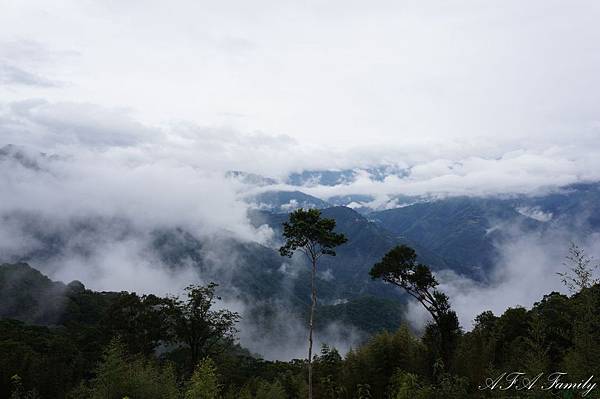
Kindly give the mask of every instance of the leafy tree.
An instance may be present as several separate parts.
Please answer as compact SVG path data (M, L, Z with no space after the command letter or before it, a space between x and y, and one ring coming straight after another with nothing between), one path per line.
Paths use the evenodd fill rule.
M10 399L38 399L40 398L39 394L35 388L29 391L25 391L23 387L22 380L19 375L16 374L10 378L13 386L13 390Z
M549 369L560 369L560 364L566 352L572 345L572 338L574 319L576 316L574 306L574 301L570 301L567 296L556 292L553 292L544 296L540 302L535 303L531 311L534 317L539 318L542 325L544 340L547 346L548 350Z
M576 317L573 324L572 339L572 345L567 352L564 359L565 369L576 378L585 378L589 375L596 375L600 374L600 337L600 315L598 311L600 308L600 285L596 285L590 288L585 289L572 297L571 300L574 304L574 310Z
M121 399L125 397L152 399L177 399L179 395L173 366L167 365L162 368L152 361L147 360L141 357L129 357L125 350L125 346L116 338L107 347L102 361L95 371L96 377L87 385L83 384L71 393L70 397L80 399Z
M281 383L277 381L270 383L264 381L260 383L255 396L255 399L287 399L287 395Z
M367 343L347 354L343 367L343 384L347 392L354 392L358 384L369 384L371 393L375 398L384 397L388 394L390 379L396 370L402 370L420 375L424 372L423 359L424 348L421 342L410 332L406 326L403 326L394 333L384 332L371 337Z
M64 329L50 328L39 326L30 326L18 320L0 320L0 397L9 397L14 390L15 381L11 377L18 375L22 393L36 390L42 398L62 398L85 374L84 364L88 363L83 361L81 352Z
M438 283L428 267L416 261L417 257L416 252L411 248L405 245L400 245L389 251L380 262L376 263L369 272L373 279L380 278L384 281L402 288L411 296L420 302L433 318L436 329L429 327L426 336L430 337L433 343L439 345L438 351L447 367L450 362L453 350L460 334L460 328L456 313L451 309L448 297L442 292L436 289Z
M103 326L113 336L119 336L121 341L127 348L130 353L140 353L146 355L152 354L160 343L168 340L168 335L165 311L165 300L154 295L144 295L140 297L134 293L122 292L113 302L107 311Z
M297 249L306 256L311 265L311 302L309 324L308 374L309 393L308 394L309 399L313 398L312 367L312 354L314 319L314 312L317 302L317 295L315 281L318 259L324 255L336 256L334 248L344 243L348 240L343 234L335 233L334 230L336 223L334 219L322 218L320 210L314 209L305 210L301 208L290 214L289 221L283 223L283 235L286 240L285 244L280 249L280 255L291 257Z
M314 375L318 377L319 384L315 388L316 396L320 398L329 399L335 399L339 398L343 389L340 380L343 362L342 358L339 353L335 348L331 348L324 343L321 348L321 356L315 357L314 368Z
M192 365L196 365L201 358L209 355L219 342L233 339L237 331L235 325L239 319L239 314L225 309L212 310L214 304L221 298L216 295L215 290L218 284L210 283L206 286L191 285L186 288L186 300L182 300L176 297L168 298L167 303L167 320L174 341L183 343L189 348Z
M247 385L245 385L234 398L237 399L253 399L253 396L250 387Z
M523 353L529 349L526 339L531 331L531 314L524 308L519 306L514 308L508 308L498 319L496 325L496 333L498 341L496 347L496 363L504 368L520 368L524 360Z
M373 397L371 393L370 386L369 384L358 384L357 387L357 394L356 398L359 399L372 399Z
M595 273L599 266L597 264L593 264L593 259L586 254L584 249L571 242L569 249L569 253L566 257L566 261L562 264L568 269L564 272L556 273L560 276L563 283L572 293L575 293L599 283L600 279L594 277Z
M544 322L540 316L534 313L533 313L530 322L530 326L528 335L525 339L525 343L528 348L528 350L523 353L524 358L523 362L525 370L529 372L533 375L537 372L547 372L550 363L549 356L549 348L546 339L546 331Z
M392 392L391 399L427 399L431 397L433 391L418 375L397 369L391 380L391 388Z
M461 375L465 376L472 382L479 383L487 378L491 375L497 375L492 366L496 361L496 353L498 342L498 337L496 325L498 318L490 311L486 311L475 317L475 323L472 331L464 335L460 341L456 351L456 366Z
M185 399L217 399L221 390L221 387L218 381L217 370L215 365L211 358L206 357L197 366L190 380L188 388L185 395Z

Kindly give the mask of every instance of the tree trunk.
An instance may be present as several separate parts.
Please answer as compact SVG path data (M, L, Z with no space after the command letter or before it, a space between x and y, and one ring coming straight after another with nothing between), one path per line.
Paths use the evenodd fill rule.
M313 399L312 369L312 357L313 335L314 315L314 311L316 306L316 302L317 298L316 293L315 279L316 273L316 259L313 259L312 262L311 285L311 305L309 325L309 338L308 361L308 384L309 386L308 399Z

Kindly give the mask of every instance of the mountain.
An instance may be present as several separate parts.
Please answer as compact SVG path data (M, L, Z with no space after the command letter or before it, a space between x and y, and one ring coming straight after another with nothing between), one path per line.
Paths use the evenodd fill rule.
M331 205L325 201L313 196L304 193L300 191L268 191L248 197L246 200L254 207L258 209L279 213L288 212L292 211L298 208L313 208L320 209L330 207Z
M507 198L454 197L419 203L399 208L369 213L368 218L399 237L415 243L427 249L443 259L447 267L455 271L472 277L484 279L487 271L498 260L498 246L515 234L531 232L543 233L562 229L584 235L600 231L600 183L570 185L550 194L528 197L522 196Z
M264 186L273 185L279 182L275 179L252 173L249 173L241 171L229 171L226 173L226 177L231 179L235 179L239 181L244 184L252 185L257 186Z
M14 262L28 262L36 268L52 272L68 254L77 254L81 268L93 267L93 261L88 266L85 261L94 251L96 243L111 240L143 242L142 252L150 259L157 259L173 272L192 269L204 281L214 281L219 284L221 295L229 301L240 301L245 304L248 312L261 311L260 307L276 307L303 317L310 298L309 268L305 266L303 258L291 259L281 257L277 249L281 243L281 225L288 217L288 213L277 213L254 210L249 215L256 226L267 224L273 228L275 240L268 246L240 240L225 232L199 237L179 228L155 230L148 235L137 231L136 227L122 219L84 218L59 226L45 224L34 215L14 215L7 222L20 225L25 235L38 244L34 249L8 259L0 254L4 260ZM364 297L371 297L367 303L389 310L394 306L401 307L402 292L368 277L368 271L388 250L399 243L390 233L351 209L343 207L324 208L324 216L336 219L338 229L349 237L348 243L339 248L338 256L324 258L320 265L317 283L320 304L333 313L343 308L344 320L357 313L354 308L367 306L359 300ZM390 321L382 319L379 323L364 323L356 319L353 326L370 330L388 328ZM392 314L390 320L398 320ZM332 316L331 321L339 320Z
M35 157L31 155L23 148L12 144L8 144L0 148L0 162L5 161L10 161L19 163L22 167L36 171L42 170L38 163ZM43 154L39 154L40 157L44 157L47 155Z
M531 229L538 227L539 222L522 215L515 209L502 201L462 197L424 203L420 203L405 207L370 213L369 218L400 237L405 238L427 248L443 259L446 265L452 270L471 276L475 276L489 269L497 257L496 243L502 238L502 230L493 227L509 222L522 224Z
M498 248L514 231L543 233L555 229L566 228L584 235L600 231L600 183L571 185L543 195L481 198L474 197L424 198L397 195L395 205L403 205L393 209L374 210L373 196L346 194L323 199L302 192L299 185L316 183L326 185L343 184L366 173L374 179L382 180L391 175L403 176L403 169L383 168L331 171L309 171L289 177L288 183L298 185L298 190L271 190L269 186L282 184L275 179L241 172L229 172L228 178L241 180L253 194L246 199L251 204L248 216L254 227L269 226L274 233L270 241L260 243L240 240L232 233L224 231L202 235L174 226L164 226L148 231L121 217L104 217L84 215L51 223L33 212L20 211L2 215L2 223L15 228L24 244L21 254L5 254L0 247L0 262L25 262L50 275L62 266L60 262L74 258L75 267L93 267L92 258L100 256L106 242L135 242L136 251L174 273L191 270L203 281L215 281L221 285L222 295L234 301L260 306L278 306L301 316L309 300L309 271L302 258L289 259L279 256L278 247L282 244L281 224L287 220L289 212L300 207L321 209L324 217L335 218L337 231L344 233L350 240L337 250L337 256L321 259L317 282L322 311L356 316L355 309L373 306L389 309L390 303L399 305L405 300L400 290L369 278L368 271L385 253L398 244L407 244L416 249L420 261L431 266L435 270L448 269L483 282L498 259ZM45 156L31 157L19 147L10 146L0 149L0 162L16 162L32 170L46 167ZM59 298L53 295L47 300L35 299L50 305ZM42 315L36 322L51 323L50 319ZM383 321L374 328L384 328L387 322Z
M563 187L555 191L534 196L452 197L436 199L398 196L398 208L377 211L367 206L372 197L361 195L332 196L327 202L337 206L323 209L323 215L337 219L339 231L351 231L354 239L359 241L340 248L340 255L350 265L346 271L336 271L335 278L342 278L345 286L355 291L366 282L348 277L348 273L364 274L369 268L361 264L368 264L383 253L383 249L398 243L405 243L415 248L421 260L436 269L448 269L485 282L488 270L498 261L500 247L508 240L518 238L519 234L536 232L540 234L561 230L574 232L580 237L600 231L600 183L582 183ZM262 216L263 222L276 227L286 218L285 213L295 208L283 206L292 194L271 192L263 198L263 208L277 215L266 216L269 212ZM361 220L361 235L354 231L353 219ZM353 248L361 250L356 257L344 255ZM311 196L303 203L318 204L319 200ZM372 242L362 241L362 232L371 238ZM345 263L338 259L325 267ZM303 198L302 192L293 192L295 198ZM323 208L327 204L322 202L317 206L304 206ZM371 253L362 257L372 249Z
M87 289L79 280L66 284L55 281L25 263L15 264L0 264L0 319L15 319L34 325L58 326L73 323L96 326L106 315L108 309L121 293L113 292L98 292ZM315 310L318 321L317 330L327 329L330 324L341 323L348 328L353 327L363 332L372 333L384 330L394 330L401 324L403 307L397 300L387 299L371 296L362 296L327 304L323 303ZM278 316L274 312L292 313L299 318L308 319L306 301L300 299L281 308L281 302L261 302L249 307L245 317L258 326L263 325L265 334L271 322L269 318ZM230 292L227 287L222 286L218 288L220 294ZM248 286L250 294L265 293L260 287L254 292ZM258 301L261 297L256 296L253 300Z
M306 186L312 186L316 185L333 186L341 184L347 184L353 182L360 175L368 175L370 179L377 181L382 181L389 176L394 176L403 177L408 175L409 170L397 165L381 165L363 168L344 169L336 170L305 170L301 172L296 172L289 174L285 183L299 187Z
M340 184L344 184L352 182L355 178L357 172L354 170L308 170L291 174L287 178L286 183L296 186L304 186L319 185L334 186Z
M320 295L332 300L344 300L362 295L371 295L387 298L397 298L401 296L401 291L377 281L371 280L368 273L371 267L382 258L384 254L397 245L402 243L410 245L417 249L421 261L438 265L445 265L444 261L434 253L414 242L397 237L391 232L357 212L347 207L330 207L322 210L322 217L336 219L336 231L341 232L347 236L349 242L337 248L335 257L323 257L320 261L321 281L330 280L332 285L328 290L320 290ZM288 213L276 213L260 211L250 212L250 220L257 227L264 224L269 225L274 231L276 237L281 237L282 231L282 223L288 220ZM308 278L302 278L301 281L308 285ZM308 273L307 269L301 273Z
M54 324L58 322L60 312L65 304L67 287L65 284L54 282L39 272L25 264L2 264L0 268L0 316L21 320L36 324Z
M80 281L73 281L68 284L54 281L24 262L14 264L0 264L0 318L16 319L30 324L51 326L72 323L96 324L100 321L102 313L119 294L108 292L94 292L87 289Z

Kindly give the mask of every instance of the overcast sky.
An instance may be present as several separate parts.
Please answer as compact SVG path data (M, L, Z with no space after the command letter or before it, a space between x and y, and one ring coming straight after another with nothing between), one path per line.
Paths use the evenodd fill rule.
M137 120L153 124L184 120L208 126L229 126L248 132L256 131L337 145L400 142L405 138L429 136L447 138L581 134L598 129L600 100L600 3L593 1L268 1L53 1L1 0L0 21L2 83L1 96L5 101L39 97L52 101L87 102L104 106L130 109Z
M292 169L352 166L385 162L425 166L418 176L447 175L455 162L469 163L494 173L500 167L496 161L525 154L516 167L534 175L548 166L559 183L598 177L594 160L600 152L600 3L596 1L251 1L49 1L0 0L0 144L11 142L50 149L73 144L102 149L115 147L152 148L163 156L194 159L205 157L223 169L238 168L273 174ZM512 175L516 166L512 162L502 173Z

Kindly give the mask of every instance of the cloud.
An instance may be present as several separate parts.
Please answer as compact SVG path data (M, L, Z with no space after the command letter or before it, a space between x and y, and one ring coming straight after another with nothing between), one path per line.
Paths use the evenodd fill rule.
M91 104L83 103L52 103L39 99L32 99L5 104L3 115L4 123L0 118L0 126L4 131L4 140L17 144L30 143L38 147L45 146L75 145L87 148L99 148L131 146L150 143L161 134L158 130L143 125L137 122L123 109L106 108Z
M266 360L285 360L306 358L308 349L307 344L308 333L307 322L297 315L290 314L290 306L283 301L273 300L267 304L274 312L267 317L260 314L260 302L247 307L259 306L253 308L254 312L250 313L251 318L242 319L240 323L240 341L244 346L249 348L256 353L260 353ZM326 344L337 349L343 356L352 348L356 348L366 338L365 334L356 328L339 322L324 324L317 325L317 330L314 337L313 351L318 353L320 346Z
M0 83L5 87L23 87L44 89L49 88L57 88L65 86L65 82L47 77L47 73L52 75L52 71L47 71L48 67L52 67L56 63L77 55L77 53L72 51L56 51L52 50L40 42L29 40L17 40L15 41L0 41Z
M152 241L142 235L127 236L123 239L115 238L110 231L106 231L101 234L95 234L88 237L92 242L82 241L82 237L71 238L66 249L59 256L52 258L41 266L46 272L54 270L52 278L68 282L74 280L84 281L88 288L100 291L127 291L141 293L152 293L157 295L178 294L187 286L192 283L202 283L203 279L199 271L190 265L186 267L171 268L156 255L148 244Z
M13 65L34 74L71 83L49 94L25 88L10 98L49 95L52 101L86 101L108 107L121 105L133 108L143 123L155 124L168 120L187 120L203 126L228 126L237 130L289 135L299 142L346 149L361 146L410 146L412 141L439 140L518 140L530 149L529 141L550 142L557 138L577 138L597 126L600 80L595 72L600 68L598 19L600 8L592 1L575 1L568 7L554 0L507 1L497 8L485 2L456 2L433 1L426 5L412 1L366 3L334 1L323 4L282 1L276 7L263 0L250 5L238 0L211 5L185 0L172 7L158 1L115 3L108 4L70 0L58 7L34 0L5 7L0 18L0 40L9 44L6 58L23 60ZM27 64L47 59L53 53L55 61L33 68Z
M405 148L381 147L356 148L345 151L298 142L286 135L271 135L260 132L241 132L231 128L200 126L192 123L176 122L149 126L138 121L131 109L109 108L87 103L53 102L37 99L0 104L0 128L3 133L0 142L26 144L41 151L68 152L80 147L88 151L106 151L133 159L177 163L201 170L224 174L234 169L284 180L289 173L311 169L354 169L353 178L334 185L307 184L301 191L326 200L334 196L355 194L371 196L373 201L361 205L384 209L400 205L397 195L431 197L465 195L484 196L519 194L531 195L550 191L571 183L600 180L600 145L594 134L582 134L576 141L568 142L563 139L537 143L528 148L523 144L498 142L494 150L487 147L493 140L483 144L474 141L445 147L445 141L415 143ZM276 189L293 191L299 188L266 179L264 184L258 188L253 184L245 185L249 195ZM369 169L384 166L392 172L383 178Z
M503 227L510 237L497 245L500 257L486 275L485 281L474 281L451 270L441 270L436 273L436 277L440 284L439 288L448 294L453 309L457 312L462 327L469 331L473 326L474 318L484 311L489 310L500 316L507 308L520 306L530 308L545 295L554 291L569 294L557 273L566 271L565 258L568 254L570 242L573 241L585 249L587 254L597 259L600 254L599 233L594 233L586 237L577 229L557 226L546 231L533 233L524 231L515 225ZM418 303L410 301L406 317L414 326L421 328L431 319Z
M22 167L18 164L3 162L0 175L4 200L0 206L0 213L8 214L20 211L40 213L61 220L82 216L116 217L132 220L138 227L180 226L194 232L230 231L247 238L254 237L254 229L250 228L246 219L246 205L238 199L234 184L218 175L201 171L174 161L134 159L127 154L110 152L104 153L82 152L63 159L39 160L41 172Z
M55 87L59 86L59 82L53 81L25 70L13 65L0 63L0 84L9 85L13 84L30 86L43 87Z
M519 194L532 195L547 192L569 184L585 181L598 181L600 177L598 172L600 148L597 143L588 140L586 148L570 147L551 147L539 150L525 149L503 153L496 157L490 158L474 155L464 158L427 160L407 166L405 175L390 175L382 180L375 178L365 171L357 173L353 182L333 186L315 185L301 188L304 192L326 200L334 196L355 194L369 195L375 198L369 205L377 208L384 209L394 204L395 196L401 195L408 196L442 197L447 196L489 196Z
M516 208L517 212L523 215L531 218L538 221L545 222L552 220L553 216L552 212L546 212L538 207L530 207L522 206Z

